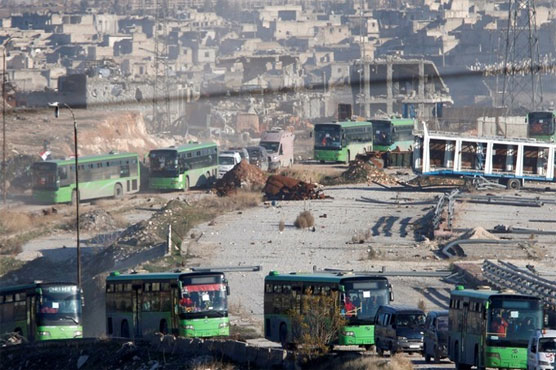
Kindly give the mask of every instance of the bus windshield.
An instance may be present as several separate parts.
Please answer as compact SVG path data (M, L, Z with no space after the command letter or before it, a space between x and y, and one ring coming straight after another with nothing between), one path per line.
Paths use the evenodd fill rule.
M543 320L542 313L542 309L538 301L532 300L519 300L502 298L493 301L489 310L487 330L487 344L494 345L510 345L514 344L526 346L528 340L535 330L541 328Z
M184 285L182 289L182 295L180 301L180 312L182 315L204 313L203 314L212 312L221 314L227 311L226 292L226 286L222 283L211 283L213 284Z
M556 353L556 338L541 338L539 341L539 352L541 352Z
M352 321L358 321L373 322L379 306L384 305L389 303L389 291L387 281L372 281L358 280L351 282L345 282L345 297L344 304L345 316Z
M278 150L280 143L278 142L260 142L260 144L259 145L263 147L269 152L274 153L278 152Z
M61 324L76 325L80 323L81 311L81 297L75 286L54 286L52 287L43 287L41 296L38 302L37 316L39 325L57 325Z
M174 150L154 150L149 153L150 167L151 173L165 173L169 172L175 174L176 169L178 164L177 157L177 152Z
M50 190L55 190L58 188L57 183L57 165L54 163L43 163L39 162L32 165L32 183L33 189Z
M319 148L336 149L341 149L341 135L340 126L336 125L315 125L315 147Z
M529 131L529 135L551 135L555 133L554 116L552 112L533 112L528 114Z
M390 121L382 120L373 120L374 140L374 145L388 145L392 144L392 125Z

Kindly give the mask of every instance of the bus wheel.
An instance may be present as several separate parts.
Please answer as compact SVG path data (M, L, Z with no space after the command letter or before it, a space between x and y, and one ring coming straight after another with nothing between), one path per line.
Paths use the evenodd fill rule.
M512 190L519 190L521 186L521 183L519 179L509 179L506 184L507 189Z
M130 337L129 326L127 320L123 320L121 324L121 331L120 333L121 337L128 338Z
M76 205L76 204L78 200L77 191L75 190L72 191L71 200L71 206Z
M376 348L377 353L380 357L384 357L384 349L379 346L377 346L377 350Z
M163 334L165 335L168 334L168 328L167 321L163 319L164 320L161 320L159 327L159 331Z
M207 172L205 176L206 176L206 180L205 184L208 188L211 184L210 172Z
M190 185L190 181L189 176L186 176L185 182L183 190L186 191L189 189Z
M123 197L123 190L122 185L118 183L118 184L115 185L114 190L114 197L115 199L119 199Z
M283 323L280 325L279 332L279 339L281 344L284 349L287 349L287 344L288 346L287 339L287 328L285 323Z
M326 162L324 160L320 160L320 163L323 164Z
M365 350L367 351L374 352L376 351L376 347L373 345L364 345Z
M438 362L439 364L441 359L439 351L436 345L434 348L434 362L438 364Z

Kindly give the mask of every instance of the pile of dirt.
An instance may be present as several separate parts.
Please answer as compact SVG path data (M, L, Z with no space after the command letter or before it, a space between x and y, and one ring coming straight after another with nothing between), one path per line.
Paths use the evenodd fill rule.
M80 219L79 222L80 226L80 230L85 231L112 231L118 228L114 219L111 214L104 210L99 208L85 213L80 215Z
M254 165L250 165L246 160L242 160L242 161L215 183L215 191L220 196L224 196L232 194L236 192L238 188L250 190L259 190L265 184L266 176L260 168Z
M459 239L479 239L494 240L498 240L499 238L486 230L482 227L479 226L467 231L461 235Z
M314 183L307 183L293 178L280 175L274 175L269 177L263 189L266 199L273 200L295 200L318 199L324 199L326 197L319 185Z

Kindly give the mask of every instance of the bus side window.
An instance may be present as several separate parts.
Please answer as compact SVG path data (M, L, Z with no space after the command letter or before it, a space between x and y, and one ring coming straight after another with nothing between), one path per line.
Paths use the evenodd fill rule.
M273 290L273 288L272 284L268 283L266 283L265 288L265 293L270 294L272 294Z

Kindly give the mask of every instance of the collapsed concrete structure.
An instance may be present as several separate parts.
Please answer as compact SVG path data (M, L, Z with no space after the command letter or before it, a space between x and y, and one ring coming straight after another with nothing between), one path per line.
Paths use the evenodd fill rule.
M382 113L389 115L400 114L405 117L415 118L427 120L441 117L444 106L453 103L449 90L439 73L434 63L423 59L410 59L388 58L354 63L351 74L352 88L356 114L365 117L369 117Z

